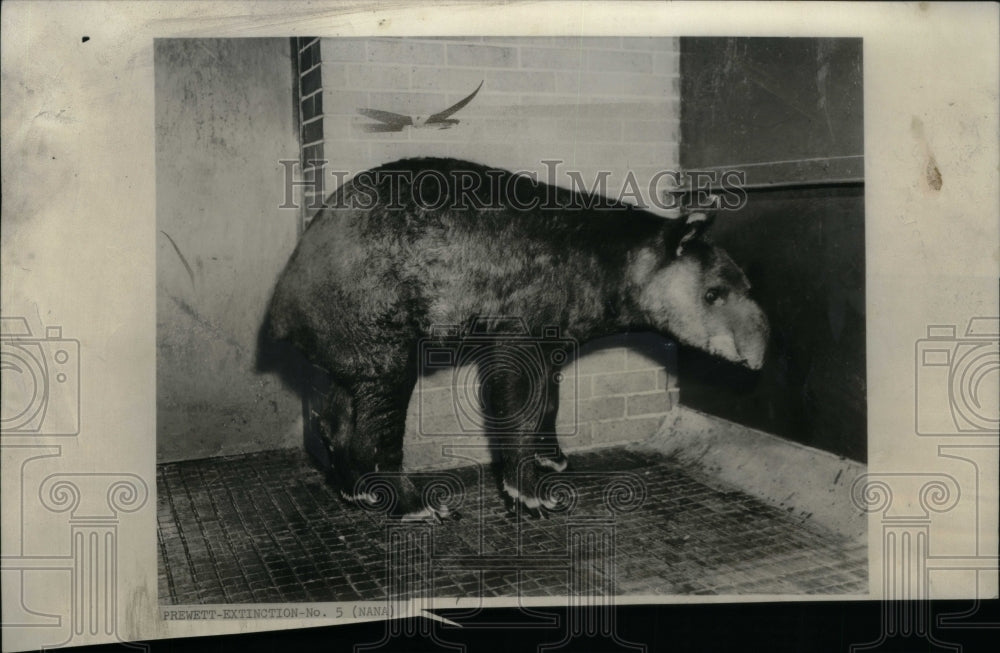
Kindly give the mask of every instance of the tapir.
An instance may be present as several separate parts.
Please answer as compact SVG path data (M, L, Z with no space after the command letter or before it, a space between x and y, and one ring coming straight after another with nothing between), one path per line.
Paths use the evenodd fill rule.
M382 473L393 489L394 515L434 518L445 516L445 506L430 504L402 468L407 408L421 370L419 347L443 325L458 325L461 331L512 318L528 330L517 335L543 339L557 331L560 340L580 343L619 332L652 331L756 371L763 365L769 334L768 318L750 294L750 282L729 255L704 237L713 217L699 210L671 220L614 200L542 183L521 174L452 159L416 158L393 162L356 175L330 196L311 222L277 282L265 326L270 339L289 342L329 374L332 384L321 410L322 435L333 461L332 478L349 501L372 501L365 480ZM560 356L544 356L535 379L504 366L490 367L495 357L483 355L479 368L481 405L488 438L503 438L504 446L496 448L498 483L510 505L522 504L531 513L551 507L536 489L541 474L565 469L568 461L555 440ZM516 344L511 335L500 328L485 346L500 349ZM537 418L515 419L522 406L539 398L543 407Z

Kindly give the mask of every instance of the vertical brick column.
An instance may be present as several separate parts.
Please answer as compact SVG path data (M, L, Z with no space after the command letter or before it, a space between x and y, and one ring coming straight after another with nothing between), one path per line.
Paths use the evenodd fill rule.
M325 152L324 145L323 90L326 86L325 72L321 58L321 42L319 38L295 38L298 57L298 87L299 133L301 148L301 172L303 181L309 181L312 185L306 187L302 200L303 204L303 228L308 225L316 207L320 206L325 196L326 187L324 157Z

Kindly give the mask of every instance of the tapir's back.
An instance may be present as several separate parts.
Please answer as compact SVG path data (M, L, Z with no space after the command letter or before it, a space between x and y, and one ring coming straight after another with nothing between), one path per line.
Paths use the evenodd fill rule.
M614 284L625 268L627 252L662 229L662 219L618 205L604 211L585 208L592 198L469 162L446 159L412 159L393 163L357 175L334 194L310 225L277 284L271 310L272 335L290 339L309 349L337 347L362 336L370 324L380 324L398 332L420 333L434 324L460 324L477 315L534 316L534 321L551 325L567 321L573 299L587 286Z

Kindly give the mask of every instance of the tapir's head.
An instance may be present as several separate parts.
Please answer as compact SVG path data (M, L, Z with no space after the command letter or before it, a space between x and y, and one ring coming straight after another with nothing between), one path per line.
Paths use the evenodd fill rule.
M635 300L644 316L656 329L671 335L680 342L755 370L762 367L769 336L768 320L760 307L750 296L750 284L743 272L723 250L703 240L702 236L712 220L705 213L694 213L684 219L673 221L666 226L658 242L637 252L629 264Z

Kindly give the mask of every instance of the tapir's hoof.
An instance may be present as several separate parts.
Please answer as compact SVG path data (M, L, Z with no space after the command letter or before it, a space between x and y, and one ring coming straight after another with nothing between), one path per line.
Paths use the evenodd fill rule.
M402 497L392 508L388 513L388 518L406 522L414 522L425 521L431 523L440 523L447 519L459 520L461 516L458 512L449 510L446 506L434 507L424 505L415 497ZM343 500L353 506L372 509L379 505L379 497L372 493L366 493L350 494L341 490L340 495Z
M513 514L521 513L531 518L538 519L546 519L550 510L554 509L557 504L553 501L540 499L533 495L524 494L511 486L504 482L503 485L505 504L508 511Z
M569 460L561 451L556 455L551 456L535 455L535 462L540 467L557 472L563 472L567 470L569 466Z
M377 504L378 498L372 493L349 494L341 489L340 495L343 500L352 505L359 506L365 505L372 506Z

